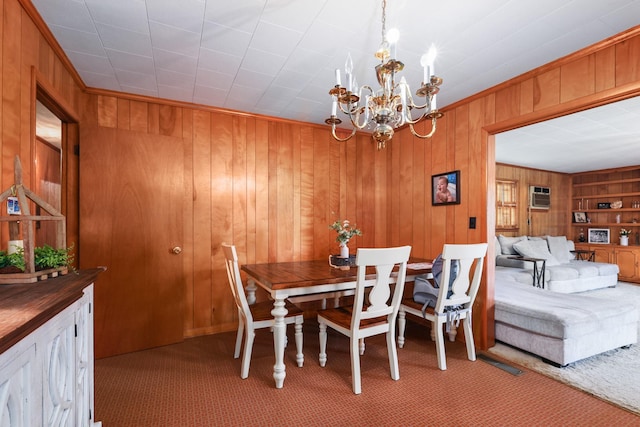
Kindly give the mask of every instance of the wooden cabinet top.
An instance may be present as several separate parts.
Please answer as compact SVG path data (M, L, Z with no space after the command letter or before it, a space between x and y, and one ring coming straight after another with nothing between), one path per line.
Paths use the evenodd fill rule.
M0 285L0 354L5 351L74 302L83 297L83 289L94 282L99 273L105 270L101 268L96 268L69 273L63 276L33 283Z

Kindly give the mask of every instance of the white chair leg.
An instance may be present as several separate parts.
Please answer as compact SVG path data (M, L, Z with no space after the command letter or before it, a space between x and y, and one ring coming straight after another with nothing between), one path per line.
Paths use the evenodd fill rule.
M359 339L359 355L364 355L365 349L365 342L364 338L360 338L362 339Z
M340 305L340 298L339 293L338 295L334 297L334 308L338 308Z
M404 333L405 335L406 319L406 313L405 311L401 306L398 313L398 344L399 348L403 348L405 342L405 338Z
M326 365L327 357L326 351L327 337L327 327L326 323L319 322L319 342L320 344L319 363L322 368Z
M360 366L359 341L360 341L351 336L350 341L350 353L351 357L352 377L352 386L354 394L361 394L361 377Z
M234 358L238 358L240 354L242 344L242 340L244 331L244 322L242 316L239 316L239 321L236 339L235 346L234 354Z
M466 318L463 321L463 326L468 357L469 360L474 361L476 360L476 356L474 340L471 321L471 313L468 313Z
M241 366L241 378L245 379L248 377L251 359L252 349L254 341L255 335L254 331L247 330L245 338L245 346L242 359Z
M296 355L296 359L298 367L302 367L304 362L303 345L302 318L298 318L300 319L296 319L295 326L294 324L295 331Z
M395 336L392 328L386 335L388 354L390 369L390 375L393 380L400 380L398 361L396 346L395 341Z
M326 299L327 298L323 298L321 304L321 309L324 310L327 308Z
M444 338L443 323L437 321L434 322L436 337L436 350L439 370L447 370L446 363L445 347Z

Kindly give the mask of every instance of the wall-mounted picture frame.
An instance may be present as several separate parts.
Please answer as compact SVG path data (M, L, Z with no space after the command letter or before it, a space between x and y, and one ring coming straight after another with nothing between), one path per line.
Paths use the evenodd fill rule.
M588 243L603 244L610 244L610 229L588 228Z
M576 223L587 223L587 216L586 212L574 212L573 215L573 222Z
M461 199L460 196L460 171L458 170L434 175L432 175L432 205L440 205L459 204Z

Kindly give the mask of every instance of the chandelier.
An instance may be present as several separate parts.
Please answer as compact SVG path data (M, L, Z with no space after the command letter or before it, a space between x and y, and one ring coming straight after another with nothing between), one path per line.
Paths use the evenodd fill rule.
M353 63L349 54L345 66L346 87L342 86L340 70L336 68L336 84L329 92L332 98L332 107L331 116L324 122L332 126L332 136L339 141L346 141L355 135L356 131L366 128L373 128L372 137L377 144L378 150L385 148L387 142L391 140L394 134L394 129L408 124L413 135L424 139L429 138L436 132L436 120L444 116L436 108L436 96L443 79L434 75L435 48L431 48L428 53L422 56L421 61L424 71L424 77L420 88L415 92L416 96L425 98L424 104L415 105L409 86L403 77L396 83L396 74L405 68L402 62L391 57L391 51L388 34L386 32L386 0L382 0L382 42L374 56L381 61L375 68L377 79L380 87L376 90L367 85L358 88L356 80L353 75ZM337 137L336 128L343 121L337 117L337 109L348 116L352 126L351 134L344 138ZM431 131L421 136L413 126L423 120L431 120ZM422 112L417 118L413 118L413 110Z

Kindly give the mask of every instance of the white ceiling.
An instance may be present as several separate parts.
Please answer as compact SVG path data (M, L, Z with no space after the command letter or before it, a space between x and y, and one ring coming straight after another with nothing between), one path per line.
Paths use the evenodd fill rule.
M375 82L373 53L381 42L381 2L366 0L31 0L38 10L87 86L213 106L320 124L330 115L331 101L328 91L335 83L335 68L343 69L348 53L353 58L355 74L360 85ZM387 29L398 27L400 34L396 57L405 63L404 75L414 91L423 79L420 58L433 43L439 51L435 64L436 73L444 79L438 99L441 108L530 70L638 25L640 20L640 0L461 0L453 1L387 0Z
M513 130L496 135L496 158L497 162L551 171L571 173L636 165L640 164L640 96L611 104Z

